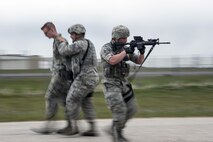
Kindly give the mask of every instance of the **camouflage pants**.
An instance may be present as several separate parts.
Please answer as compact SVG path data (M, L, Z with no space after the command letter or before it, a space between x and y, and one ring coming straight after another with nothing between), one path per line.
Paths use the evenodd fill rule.
M57 111L58 107L58 104L61 103L64 107L66 103L66 99L67 93L71 84L71 81L66 81L61 78L56 72L55 74L53 74L47 90L45 96L46 114L46 119L52 119L55 115Z
M118 129L122 129L124 128L127 121L128 120L133 117L133 116L136 112L137 107L136 104L134 97L134 94L131 85L128 81L126 81L106 82L108 81L104 82L104 91L105 99L109 109L111 110L113 117L113 121L116 122Z
M88 121L92 121L96 118L94 108L93 106L91 93L93 93L96 86L97 86L99 79L99 77L96 71L92 70L93 71L88 71L88 72L83 74L79 74L74 80L71 86L67 96L66 103L66 108L68 112L70 119L75 120L79 119L80 108L81 110L81 107L85 117Z

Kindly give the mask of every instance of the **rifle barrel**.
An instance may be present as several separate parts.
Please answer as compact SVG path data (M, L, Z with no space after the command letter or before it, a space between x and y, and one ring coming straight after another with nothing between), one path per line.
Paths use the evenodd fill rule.
M170 44L170 42L160 42L157 44Z

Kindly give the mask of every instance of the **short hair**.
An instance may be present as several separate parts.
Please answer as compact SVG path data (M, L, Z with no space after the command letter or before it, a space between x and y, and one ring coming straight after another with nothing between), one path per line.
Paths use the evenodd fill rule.
M41 31L42 30L47 27L49 28L54 27L52 28L56 29L54 24L51 22L47 22L41 27Z

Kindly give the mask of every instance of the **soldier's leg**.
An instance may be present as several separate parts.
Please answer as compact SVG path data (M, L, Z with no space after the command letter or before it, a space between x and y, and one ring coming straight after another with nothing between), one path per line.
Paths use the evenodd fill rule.
M104 92L106 100L106 102L112 113L113 117L113 123L112 127L113 141L116 142L121 142L122 140L121 134L122 130L125 126L127 111L126 105L123 99L123 98L120 87L115 85L105 83L104 86Z
M137 106L135 98L133 98L127 102L127 116L126 121L127 121L132 118L137 111Z
M122 93L124 98L125 104L126 102L127 110L127 114L126 121L133 117L137 110L137 107L135 98L133 89L131 84L127 81L125 82L123 82L123 93Z
M31 129L34 131L38 133L44 134L48 134L54 132L53 128L52 128L53 123L51 122L55 115L57 111L57 98L55 93L57 92L54 89L55 83L56 85L56 80L54 76L51 79L50 84L49 82L48 88L45 95L45 113L46 121L43 127L41 128L35 129Z
M82 110L84 114L85 118L88 122L90 126L88 127L90 127L89 130L82 133L83 136L97 136L99 135L97 131L95 120L96 117L95 112L92 101L92 95L94 94L90 93L84 98L83 97L82 104Z
M67 95L66 102L66 108L67 114L69 117L69 119L73 126L72 127L72 131L67 131L61 134L68 135L73 135L79 133L77 123L77 121L79 118L80 111L82 100L84 97L84 93L87 89L83 86L81 82L76 79L72 84Z
M64 114L66 122L67 123L65 127L56 131L58 132L56 133L61 134L67 131L72 131L72 125L70 119L69 121L69 117L66 109L66 96L68 95L63 95L62 102L62 104L64 108Z
M135 102L134 93L131 85L128 81L124 81L123 83L122 81L122 87L123 85L122 92L123 99L126 105L127 111L126 117L125 119L124 126L125 126L128 120L133 117L133 116L136 112L137 111L137 107ZM121 140L122 141L129 141L124 137L123 132L123 130L119 130L120 132L118 133Z
M45 109L46 113L45 111L46 115L46 120L53 120L57 112L58 108L57 99L53 97L53 99L50 95L50 97L46 97L45 100Z
M57 111L57 106L61 101L64 106L65 104L65 102L68 91L71 83L67 81L62 79L58 74L54 74L54 75L51 80L47 90L47 93L45 95L46 113L47 119L52 119L55 115Z
M57 131L58 134L63 133L65 132L63 131L72 131L72 125L69 119L69 117L67 113L66 106L66 98L69 90L72 83L72 81L70 80L59 79L61 80L61 85L60 83L61 89L57 91L59 92L57 93L60 93L60 101L61 103L64 108L64 114L67 125L63 128L58 130Z
M55 116L57 112L58 106L58 105L61 101L64 106L65 106L66 99L67 93L70 87L71 82L67 81L62 79L59 75L55 74L52 78L48 87L47 91L45 95L45 99L46 113L46 121L47 119L46 126L44 126L48 129L46 130L50 129L51 125L53 125L53 123L51 123L51 121ZM65 113L65 117L67 121L68 124L66 128L71 128L71 124L69 120L68 122L66 111ZM55 129L54 131L56 131Z
M59 79L58 75L54 75L51 79L51 80L46 93L45 96L45 102L46 112L46 116L47 120L49 120L53 119L57 112L58 107L58 103L60 99L60 96L59 98L61 92L60 91L62 87L60 77Z
M88 70L87 74L82 75L82 82L85 87L86 88L87 88L84 93L84 98L82 100L82 109L85 116L85 117L89 123L91 127L91 130L94 130L95 126L95 121L94 123L95 117L96 117L95 112L92 101L93 96L95 88L98 84L99 80L99 75L97 73L96 69L88 69Z
M126 121L125 119L124 125L126 125L127 121L133 117L136 112L137 108L136 105L135 100L136 99L132 98L127 102L126 101L127 110ZM125 136L122 128L121 130L117 130L120 131L118 134L120 138L121 141L124 142L128 142L128 140Z

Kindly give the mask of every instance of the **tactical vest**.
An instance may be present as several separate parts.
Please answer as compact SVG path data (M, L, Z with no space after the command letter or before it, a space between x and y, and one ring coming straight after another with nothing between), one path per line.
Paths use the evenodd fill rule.
M111 65L107 63L104 65L104 75L105 77L114 78L120 78L127 77L129 75L130 65L125 62L126 61L121 61L121 62L115 65Z
M104 70L104 75L105 77L116 78L120 78L127 77L129 74L130 69L130 65L125 62L127 61L122 60L122 61L115 65L111 65L108 63L107 62L103 64ZM121 52L122 52L123 49L121 48L120 50L116 49L115 48L114 50L112 46L113 51L113 54L117 54Z

